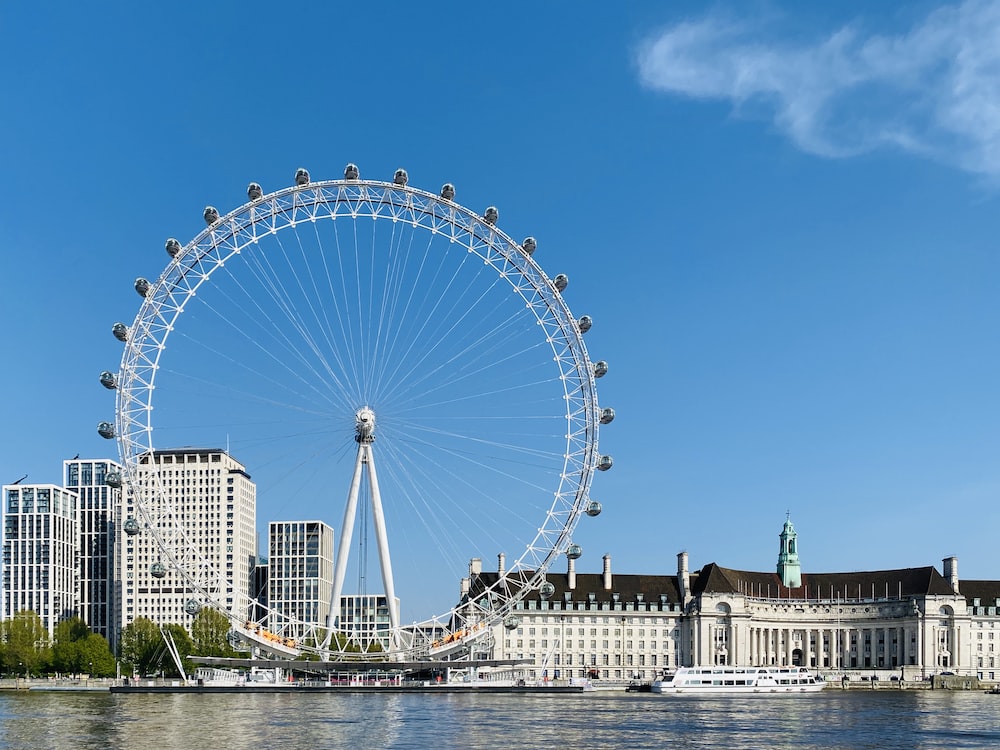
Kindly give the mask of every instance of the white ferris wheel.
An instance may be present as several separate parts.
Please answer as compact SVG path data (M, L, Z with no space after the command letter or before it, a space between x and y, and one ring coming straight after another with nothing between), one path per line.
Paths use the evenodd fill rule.
M475 639L500 622L514 627L513 608L530 591L552 596L546 573L559 557L579 558L583 551L572 539L579 520L602 510L590 491L595 471L610 469L613 460L598 451L598 428L615 417L598 403L596 380L608 372L605 361L591 362L583 338L593 321L572 315L566 300L567 275L547 276L535 259L535 238L516 242L498 227L496 207L479 214L455 202L455 187L446 183L437 194L412 188L402 168L388 181L362 179L356 166L349 163L341 180L314 181L300 168L294 185L266 195L256 182L247 187L248 202L223 216L212 206L204 210L205 228L186 244L167 240L168 264L156 280L136 279L141 304L133 322L112 328L124 347L119 371L102 373L101 384L116 391L116 420L98 425L101 436L117 440L123 472L109 481L125 484L136 512L123 523L126 534L151 534L160 553L150 572L160 578L169 570L190 595L190 615L204 605L224 611L240 636L271 653L291 656L312 652L328 659L377 652L388 658L428 658ZM223 445L257 480L257 516L272 520L320 519L334 527L337 543L328 603L350 594L384 594L389 622L377 645L343 620L337 605L325 616L299 620L252 591L228 607L222 592L238 590L223 565L204 553L204 542L158 474L143 470L144 458L181 445ZM509 563L460 600L458 582L469 559L504 552Z

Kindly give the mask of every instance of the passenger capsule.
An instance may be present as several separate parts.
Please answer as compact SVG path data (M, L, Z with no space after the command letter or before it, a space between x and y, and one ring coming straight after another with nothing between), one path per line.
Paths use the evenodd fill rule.
M360 174L359 169L356 164L350 163L346 165L344 173L344 178L347 180L355 180L359 179Z
M197 614L201 607L196 599L189 599L185 604L184 608L186 613L193 616Z
M126 518L123 524L123 529L127 535L134 536L140 532L140 526L137 520L134 517L130 516Z
M485 210L483 218L486 223L491 225L495 225L498 219L498 211L496 207L490 206Z
M604 455L599 458L597 465L597 469L601 471L606 471L610 469L613 465L613 458L609 455Z
M544 600L551 598L555 592L555 586L550 582L546 581L540 586L539 593L540 597Z
M564 274L559 274L554 278L553 283L556 289L560 293L565 290L568 285L568 276Z
M171 258L175 257L181 250L181 246L178 240L174 238L170 238L166 240L165 247L166 251Z
M456 193L454 184L449 183L445 183L442 187L440 193L441 197L447 200L453 200Z
M105 485L119 490L122 486L122 477L120 473L116 471L110 471L105 476Z
M167 572L165 565L160 561L153 563L150 567L150 575L155 578L160 579L164 578L166 576Z
M408 175L405 169L400 168L395 171L393 178L393 183L397 185L404 186L408 183Z
M529 237L525 238L521 245L522 249L527 256L532 256L535 251L537 247L537 243L534 237Z
M508 617L504 621L504 627L508 630L513 630L519 627L521 621L519 617L513 615Z
M310 176L308 171L304 168L297 168L294 179L296 184L297 185L301 186L309 184L310 180Z
M595 378L600 378L607 374L609 368L607 362L602 360L594 363L593 368Z
M204 210L203 215L206 224L210 226L219 220L219 212L214 206L207 206Z
M585 512L587 516L594 517L599 516L602 510L602 506L600 502L595 500L591 500L587 505Z
M577 322L579 330L581 334L588 332L591 328L593 323L591 316L583 315Z
M566 554L567 558L573 560L579 559L582 555L582 546L575 544L571 544L567 549Z
M117 388L117 379L115 375L109 371L103 371L99 377L100 382L106 389L113 390Z
M263 196L262 186L255 182L251 182L247 188L247 192L248 198L252 201L258 200Z
M134 287L137 293L142 297L146 297L150 288L150 284L148 280L142 277L138 277L134 283Z
M112 328L112 332L116 339L122 342L126 342L128 338L129 329L123 322L116 322Z
M600 417L600 424L605 425L609 424L615 419L615 412L613 408L608 407L601 410Z
M109 422L99 422L97 430L100 436L106 439L113 439L115 436L115 429L113 424Z

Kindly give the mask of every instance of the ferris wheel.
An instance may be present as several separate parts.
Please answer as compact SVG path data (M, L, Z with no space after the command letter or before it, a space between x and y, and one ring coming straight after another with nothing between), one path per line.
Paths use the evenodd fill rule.
M156 555L146 572L155 580L167 577L188 596L187 616L208 605L227 614L236 633L266 652L284 655L434 657L471 642L500 622L514 623L511 611L528 592L553 595L545 574L561 555L576 560L583 552L572 536L580 519L602 511L590 491L595 472L610 469L613 459L598 452L598 428L613 421L614 410L599 405L595 380L608 373L605 361L591 362L583 338L593 321L572 315L566 300L567 275L548 276L535 259L536 239L514 240L499 228L496 207L477 213L457 204L451 183L434 193L412 188L402 168L388 181L363 179L351 163L340 180L314 181L300 168L292 186L268 194L251 182L246 203L224 215L210 205L204 211L205 227L187 243L167 240L168 264L155 280L136 279L140 308L131 324L116 323L112 333L125 345L119 370L100 374L103 386L116 391L116 420L98 425L101 436L117 440L123 471L108 482L125 486L134 514L123 520L123 530L155 541ZM258 520L320 519L337 533L336 554L306 579L312 595L327 606L306 616L291 610L273 588L270 597L234 578L233 567L209 551L195 514L184 511L184 494L151 458L184 445L222 445L256 481ZM381 628L360 628L340 602L349 597L382 597ZM468 560L500 552L500 569L471 590L457 587Z

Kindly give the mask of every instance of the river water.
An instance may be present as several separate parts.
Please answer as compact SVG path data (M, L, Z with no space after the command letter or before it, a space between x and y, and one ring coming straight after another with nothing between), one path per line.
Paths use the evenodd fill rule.
M794 696L674 697L606 692L563 695L539 694L283 693L192 695L21 691L0 693L0 749L35 750L174 750L230 750L372 748L428 748L478 750L505 748L620 748L628 750L651 748L791 748L795 750L965 748L1000 748L1000 696L968 692L828 689L820 694Z

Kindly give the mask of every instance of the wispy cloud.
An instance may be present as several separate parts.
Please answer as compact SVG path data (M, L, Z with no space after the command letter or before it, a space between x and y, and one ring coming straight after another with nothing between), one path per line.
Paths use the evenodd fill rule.
M668 27L648 37L638 50L638 67L643 84L653 89L690 97L731 101L739 110L764 107L778 128L804 151L828 157L845 157L889 146L954 165L971 172L1000 179L1000 3L989 0L970 0L939 8L901 34L866 33L859 22L832 31L823 38L808 44L783 38L771 26L715 13Z

